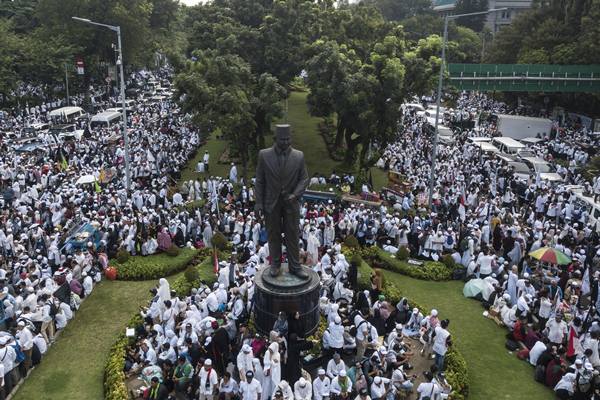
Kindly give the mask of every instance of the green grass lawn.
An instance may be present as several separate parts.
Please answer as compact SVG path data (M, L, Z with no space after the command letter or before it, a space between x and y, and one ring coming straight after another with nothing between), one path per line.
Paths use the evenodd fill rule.
M200 147L196 155L181 172L180 183L192 179L197 179L202 176L228 176L230 167L230 165L218 163L220 157L227 146L227 141L215 138L217 134L213 132L205 145ZM204 154L207 149L210 155L209 162L209 166L210 174L205 174L197 173L195 169L198 162L203 159Z
M334 161L329 156L324 140L320 135L317 127L322 118L313 117L309 115L306 103L308 92L291 92L288 101L288 111L287 120L292 128L292 146L304 152L306 162L309 176L311 176L315 173L323 174L328 178L333 170L340 171L344 169L341 162Z
M436 282L418 280L384 270L386 280L398 288L401 293L424 307L437 309L441 318L447 318L451 321L449 329L457 346L467 362L470 380L470 390L469 399L478 400L500 399L529 400L545 400L554 398L552 392L544 386L534 381L533 376L534 370L528 363L518 360L514 354L509 354L504 346L507 330L482 316L484 310L478 301L465 298L462 293L463 283L458 281Z

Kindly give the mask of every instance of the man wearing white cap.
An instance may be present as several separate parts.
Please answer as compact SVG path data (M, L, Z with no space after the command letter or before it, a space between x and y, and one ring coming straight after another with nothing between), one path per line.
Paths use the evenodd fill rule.
M370 388L371 398L374 400L384 400L386 392L386 386L390 381L389 379L378 376L376 376L373 381Z
M311 383L307 381L303 376L294 384L294 396L295 400L311 400L312 396L312 387Z
M331 383L329 377L326 377L325 370L321 368L318 371L318 377L314 380L312 385L313 387L313 400L328 400L330 395L330 385Z
M217 387L219 379L218 378L217 373L212 367L212 359L206 359L203 366L199 371L198 376L200 381L199 392L198 400L213 400Z
M19 344L21 348L25 355L24 366L26 371L30 369L31 364L31 360L33 344L33 336L29 328L25 326L25 322L19 321L17 325L17 332L16 336Z
M255 372L253 366L253 359L254 357L251 346L247 344L244 344L241 350L237 356L236 365L238 369L240 380L241 381L245 380L246 372L249 371Z
M347 399L352 391L352 382L347 376L346 370L339 371L339 375L332 379L331 386L331 393L342 399Z

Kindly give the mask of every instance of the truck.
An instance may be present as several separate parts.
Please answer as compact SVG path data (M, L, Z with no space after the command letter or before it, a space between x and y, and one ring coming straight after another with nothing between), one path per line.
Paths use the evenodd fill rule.
M500 114L496 116L498 121L497 126L498 132L503 136L512 138L518 140L531 137L550 137L550 133L552 128L552 122L550 119L512 115Z

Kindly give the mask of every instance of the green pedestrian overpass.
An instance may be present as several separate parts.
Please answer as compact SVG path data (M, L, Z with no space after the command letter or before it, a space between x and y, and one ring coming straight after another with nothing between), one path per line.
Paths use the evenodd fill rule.
M477 91L531 92L543 92L547 93L556 92L600 92L600 65L553 65L531 64L448 64L447 72L449 84L460 90Z

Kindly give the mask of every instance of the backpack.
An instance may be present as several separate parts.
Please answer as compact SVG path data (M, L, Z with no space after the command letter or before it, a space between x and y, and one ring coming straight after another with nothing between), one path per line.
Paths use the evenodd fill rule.
M50 315L53 319L59 312L58 307L51 301L45 303L50 306Z
M516 341L509 339L506 340L505 346L508 350L513 352L520 348L519 344Z
M543 383L545 383L545 377L546 375L545 366L541 364L539 365L537 365L535 369L534 379L538 382Z

